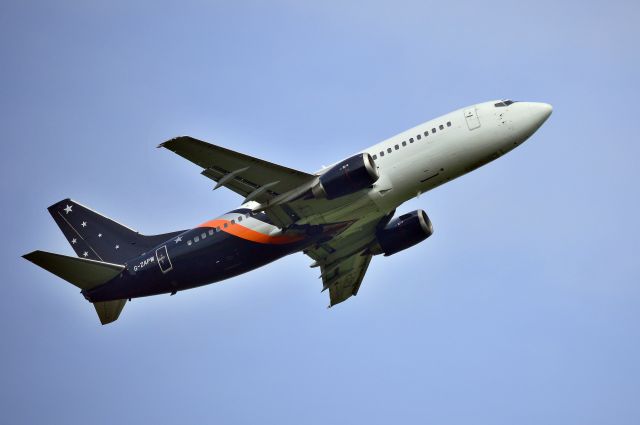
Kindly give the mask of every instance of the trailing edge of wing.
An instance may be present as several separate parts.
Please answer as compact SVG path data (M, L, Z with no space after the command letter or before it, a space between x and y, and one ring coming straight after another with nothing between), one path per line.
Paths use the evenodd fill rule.
M356 254L344 260L336 270L332 276L323 280L328 280L330 296L330 303L329 308L344 301L350 297L357 295L358 290L365 275L372 257L370 254Z

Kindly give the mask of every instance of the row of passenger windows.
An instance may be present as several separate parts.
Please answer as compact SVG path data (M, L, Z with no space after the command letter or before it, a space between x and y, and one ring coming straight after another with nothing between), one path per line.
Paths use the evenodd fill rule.
M430 130L432 131L427 130L423 133L425 138L429 136L429 134L435 134L438 128L434 127ZM415 140L422 140L422 134L418 134L413 138L409 138L409 144L414 143ZM438 126L439 130L445 130L445 124L441 124ZM385 150L389 155L394 150L390 147ZM451 127L452 125L451 121L446 121L446 127ZM400 144L396 144L394 147L395 150L400 150ZM403 147L407 146L407 141L402 141L401 146ZM385 151L380 151L379 156L382 157L385 155ZM372 157L375 161L378 157L378 154L373 154Z
M187 245L190 246L194 243L196 243L207 238L207 235L212 236L216 233L221 231L222 228L226 228L230 226L235 224L243 221L243 217L249 218L251 215L251 213L248 213L243 216L242 215L238 216L237 220L232 218L229 223L225 223L221 226L218 226L214 228L210 229L206 232L202 232L199 236L195 236L192 240L187 240Z

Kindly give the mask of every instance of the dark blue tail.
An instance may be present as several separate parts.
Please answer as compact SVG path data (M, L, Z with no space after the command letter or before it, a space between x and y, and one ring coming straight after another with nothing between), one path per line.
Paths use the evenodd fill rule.
M48 210L79 257L117 264L122 264L127 260L138 256L144 252L148 251L165 241L183 232L181 231L151 236L145 236L98 213L70 199L65 199L49 207Z

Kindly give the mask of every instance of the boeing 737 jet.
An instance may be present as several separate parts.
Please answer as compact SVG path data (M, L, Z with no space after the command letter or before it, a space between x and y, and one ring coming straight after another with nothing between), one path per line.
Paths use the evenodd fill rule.
M202 169L201 174L216 182L215 189L227 188L244 197L240 207L190 229L151 236L145 236L70 199L65 199L47 208L77 255L73 257L36 250L23 257L80 288L83 296L94 305L102 325L118 319L127 299L176 292L224 280L257 268L290 254L301 252L313 259L311 267L319 267L324 290L328 289L331 307L358 293L372 256L380 254L392 255L427 239L433 232L432 222L422 209L394 217L396 208L406 201L486 164L498 158L527 140L550 116L553 107L545 103L496 100L463 108L426 122L381 142L315 173L308 173L269 162L186 136L174 138L158 145L194 163Z

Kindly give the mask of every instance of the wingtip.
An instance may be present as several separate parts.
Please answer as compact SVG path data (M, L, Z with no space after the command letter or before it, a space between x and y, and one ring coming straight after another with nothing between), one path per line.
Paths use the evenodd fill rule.
M192 139L192 137L187 135L180 135L167 140L161 143L157 146L157 148L161 148L163 147L168 149L171 150L171 145L172 143L176 143L182 140L187 139Z
M160 144L159 146L163 146L165 144L172 142L174 142L186 139L192 139L194 138L188 135L179 135L174 137L173 137Z
M39 250L35 250L35 251L30 252L21 256L23 258L31 262L33 262L35 257L37 256L40 251Z

